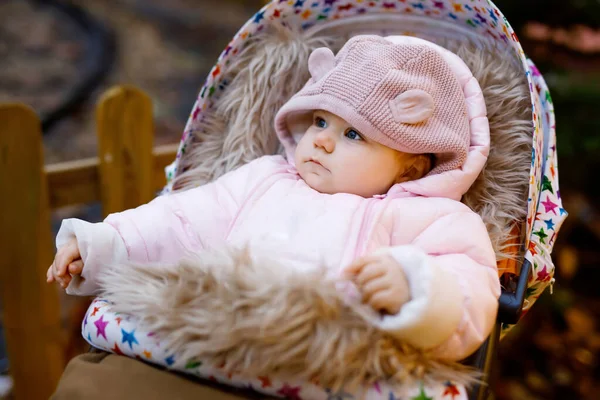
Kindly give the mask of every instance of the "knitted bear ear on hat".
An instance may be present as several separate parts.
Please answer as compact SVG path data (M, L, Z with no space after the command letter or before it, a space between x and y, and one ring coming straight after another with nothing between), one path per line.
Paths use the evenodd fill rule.
M322 47L314 50L309 57L308 64L309 71L313 79L316 81L320 80L324 75L335 67L335 56L332 51L328 48Z
M396 122L408 124L417 124L425 121L433 114L434 108L434 102L432 96L428 93L420 89L411 89L399 95L394 99L389 102L392 115Z

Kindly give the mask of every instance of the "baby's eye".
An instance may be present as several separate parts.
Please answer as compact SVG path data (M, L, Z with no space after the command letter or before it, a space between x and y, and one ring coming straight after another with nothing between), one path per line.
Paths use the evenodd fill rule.
M364 140L360 133L353 129L348 129L345 133L344 135L348 138L352 140Z
M319 117L315 117L315 121L314 122L315 126L319 127L320 128L326 128L327 124L325 120L323 118Z

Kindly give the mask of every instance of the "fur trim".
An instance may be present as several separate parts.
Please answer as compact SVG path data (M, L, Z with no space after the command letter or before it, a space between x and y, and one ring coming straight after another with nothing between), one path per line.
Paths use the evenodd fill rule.
M310 52L317 47L326 46L337 52L347 39L342 37L312 36L304 32L296 32L273 25L252 39L225 73L231 83L221 98L216 100L213 111L205 114L201 130L194 132L192 148L181 160L181 173L174 179L174 190L183 190L207 183L232 170L260 156L282 152L275 135L273 126L274 116L281 106L304 85L309 76L307 62ZM527 198L533 130L529 90L524 71L512 55L494 48L480 49L470 43L449 42L440 44L459 55L470 68L482 88L487 107L491 134L491 150L485 169L463 198L463 202L480 215L487 226L498 261L510 256L505 252L512 228L525 222L527 207Z
M114 304L113 310L133 315L145 329L157 333L168 351L177 354L177 362L171 368L182 369L188 360L199 359L212 365L223 365L226 370L241 376L252 377L266 375L298 381L309 380L333 389L356 389L358 385L384 381L394 386L416 383L415 378L427 382L452 381L465 384L474 383L479 375L476 371L458 363L438 361L372 326L363 316L369 307L361 305L348 306L336 289L334 281L325 277L324 269L311 272L293 270L273 260L241 249L216 252L203 252L171 268L158 265L109 269L101 278L102 296Z
M486 226L498 260L516 256L507 253L508 243L511 238L511 231L515 225L521 226L526 219L533 136L533 126L531 108L531 99L524 71L520 65L516 68L514 57L497 49L487 49L487 51L478 51L472 46L463 44L453 50L464 60L481 86L486 104L491 136L490 152L486 166L469 190L463 197L462 201L481 216Z
M261 156L283 152L275 134L273 122L275 114L288 99L305 84L309 77L307 61L312 50L319 47L339 47L335 39L326 37L312 37L274 24L266 28L264 33L250 39L232 64L223 71L226 80L231 80L230 85L221 98L217 99L214 110L206 114L201 124L203 129L193 131L191 151L181 160L181 170L185 171L176 177L173 184L174 190L181 190L205 184L232 170Z

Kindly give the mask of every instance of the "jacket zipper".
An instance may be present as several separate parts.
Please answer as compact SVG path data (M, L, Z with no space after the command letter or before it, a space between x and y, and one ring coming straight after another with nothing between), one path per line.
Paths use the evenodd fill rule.
M371 210L377 200L369 199L366 208L364 216L359 232L357 240L356 251L355 249L354 259L358 258L362 251L364 253L364 247L363 243L365 239L366 233L368 228L371 224L372 216Z

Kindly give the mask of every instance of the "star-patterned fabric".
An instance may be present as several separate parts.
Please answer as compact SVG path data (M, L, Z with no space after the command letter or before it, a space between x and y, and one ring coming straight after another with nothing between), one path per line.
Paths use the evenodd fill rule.
M201 360L185 360L185 364L179 371L215 382L237 387L251 389L258 392L289 399L330 400L353 400L357 399L378 400L404 399L409 400L439 399L444 400L468 399L465 387L448 382L441 382L432 386L417 385L393 391L382 382L352 393L344 391L333 391L309 382L284 382L268 376L259 376L249 379L227 373L221 368L204 364ZM166 353L162 346L159 338L151 332L146 331L137 325L134 319L126 315L113 312L109 303L102 299L95 299L89 308L82 324L82 332L84 337L92 346L109 352L134 358L165 367L172 367L176 361L176 355Z
M441 36L452 34L454 39L459 39L470 33L481 42L489 42L512 51L520 62L529 84L532 110L533 146L527 204L528 211L524 247L526 251L525 258L531 262L532 270L524 306L525 313L545 289L553 282L554 265L551 259L551 251L561 225L567 214L562 205L559 188L553 103L545 81L531 60L526 57L516 35L507 20L491 1L484 0L275 0L266 5L244 24L221 54L202 87L184 130L176 159L166 170L167 180L166 193L171 190L172 178L178 173L179 163L191 144L192 131L203 131L204 117L211 112L214 102L228 87L227 69L248 39L262 30L268 24L278 24L287 29L295 28L308 29L329 21L358 16L383 17L392 14L406 18L406 24L397 24L407 30L387 33L418 36L435 42ZM89 310L83 325L83 335L92 345L116 353L140 358L163 365L173 365L173 357L161 353L158 339L141 332L133 321L111 313L108 305L99 300ZM253 380L240 381L219 373L218 369L202 365L200 361L190 361L188 372L233 385L253 388L289 398L339 399L348 398L345 393L332 393L311 384L295 385L284 383L273 383L266 377L258 377ZM441 383L435 388L414 388L413 392L396 394L378 385L368 389L377 399L424 399L428 398L453 399L464 398L464 388ZM504 335L512 326L503 326ZM439 30L450 25L455 29Z

